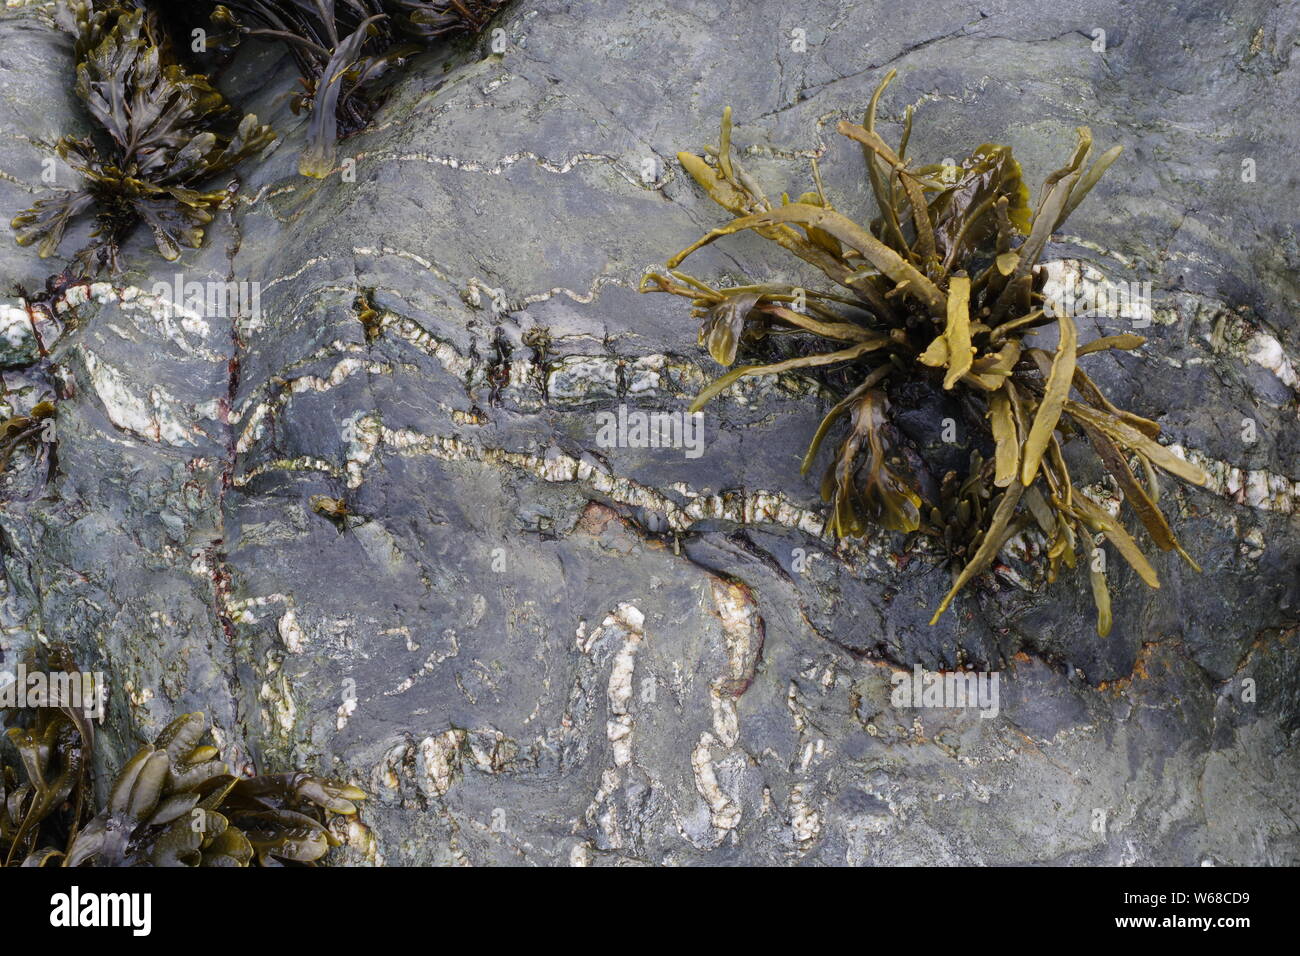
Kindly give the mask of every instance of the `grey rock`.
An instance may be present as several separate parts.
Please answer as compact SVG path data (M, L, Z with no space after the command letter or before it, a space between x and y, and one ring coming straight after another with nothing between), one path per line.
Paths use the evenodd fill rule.
M70 394L58 404L58 471L48 489L27 484L20 460L0 514L6 585L0 616L5 662L41 636L68 640L113 682L103 762L111 765L183 710L207 710L228 759L270 770L299 766L358 781L373 794L341 862L506 864L1300 863L1300 717L1297 361L1296 128L1296 9L1276 4L1026 3L723 2L570 4L540 0L504 12L505 54L468 40L415 59L369 130L343 142L341 172L319 183L295 175L304 124L286 108L293 68L273 50L248 50L223 80L239 106L272 123L285 139L244 170L237 205L173 268L138 231L122 255L127 272L93 288L51 356ZM723 106L734 107L737 149L771 193L804 191L813 154L839 207L865 217L871 210L857 147L834 136L835 120L856 117L889 67L900 71L881 108L890 139L909 103L918 109L912 154L939 158L986 141L1011 142L1034 187L1069 151L1077 124L1127 149L1051 250L1114 278L1151 280L1157 315L1141 353L1096 359L1095 376L1119 404L1149 416L1215 474L1212 488L1167 487L1177 529L1205 573L1159 556L1160 591L1118 570L1113 634L1100 640L1081 575L1026 590L987 577L935 628L927 624L948 575L889 534L837 546L819 535L823 505L798 462L830 395L804 378L746 384L709 407L703 453L597 445L601 411L680 411L714 371L679 300L636 294L642 273L724 220L672 159L714 138ZM68 48L37 3L0 12L0 208L7 219L33 201L56 136L86 125L69 93ZM999 713L895 706L893 682L916 667L999 672ZM149 297L178 270L187 281L259 283L261 315L175 316ZM754 237L735 237L693 257L691 272L725 282L756 274L793 282L805 274ZM37 287L60 266L0 242L0 278ZM313 494L345 499L353 515L342 530L310 508ZM355 304L365 292L384 316L381 334L368 341ZM1127 320L1088 320L1087 337L1128 330Z
M34 322L25 309L11 305L1 305L0 310L0 368L29 366L39 358L39 348L35 332Z

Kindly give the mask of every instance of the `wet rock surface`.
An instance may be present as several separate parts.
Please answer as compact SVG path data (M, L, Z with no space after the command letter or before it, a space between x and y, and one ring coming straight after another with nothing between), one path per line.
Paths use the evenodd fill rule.
M246 50L221 82L238 106L272 123L284 141L241 171L238 202L178 264L162 263L141 229L123 251L124 273L63 293L48 364L4 373L18 412L60 384L56 466L47 485L31 452L15 458L0 514L6 587L0 639L6 668L38 636L72 641L85 667L111 674L104 762L113 766L182 710L207 710L226 758L270 771L299 766L356 781L372 793L344 863L1294 863L1300 861L1300 637L1298 377L1295 126L1297 11L1265 2L1219 5L950 3L913 9L840 0L825 3L523 4L496 18L508 49L490 55L487 37L415 59L369 130L342 143L340 171L320 183L295 174L304 123L287 109L294 71L271 50ZM838 118L858 119L884 70L900 71L881 107L889 140L914 104L913 156L941 159L988 141L1011 143L1034 188L1071 150L1075 125L1127 150L1052 247L1086 276L1151 282L1155 314L1140 352L1092 356L1087 369L1117 403L1149 417L1213 475L1210 488L1165 487L1176 529L1205 572L1158 554L1159 591L1114 567L1114 631L1098 639L1083 572L1045 587L988 574L936 628L926 623L949 582L947 571L891 534L838 545L823 537L818 484L798 464L831 394L806 377L747 382L709 406L702 450L600 447L600 411L680 411L715 371L678 299L636 293L641 274L724 219L675 164L674 153L714 140L722 107L733 106L739 154L770 193L804 191L813 155L838 206L864 219L872 210L857 147L833 134ZM34 200L58 135L87 128L71 92L69 42L50 27L43 3L0 12L0 206L6 220ZM999 672L999 712L894 706L892 677L915 667ZM802 273L755 237L738 237L698 253L691 272L723 283L751 275L798 282ZM260 315L170 309L153 290L181 281L258 284ZM62 264L0 242L0 279L38 290ZM1133 330L1131 319L1087 318L1082 338ZM336 523L312 508L314 494L342 500L352 515ZM1070 461L1080 487L1101 479L1083 454Z

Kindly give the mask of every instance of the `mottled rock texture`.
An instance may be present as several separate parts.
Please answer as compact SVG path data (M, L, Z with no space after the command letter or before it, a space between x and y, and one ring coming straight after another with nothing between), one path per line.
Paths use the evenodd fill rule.
M184 709L210 713L227 758L273 771L299 765L359 782L374 794L342 862L511 864L1288 863L1300 862L1300 537L1296 222L1300 12L1288 3L1024 2L545 2L514 4L495 20L508 46L491 55L488 36L415 59L369 130L343 142L341 171L320 183L295 175L304 122L287 110L294 70L275 50L245 50L222 83L239 107L271 122L284 138L262 161L242 167L238 202L174 268L159 260L142 230L52 348L53 371L6 371L16 404L35 401L45 373L62 376L55 478L42 490L22 457L3 491L4 667L39 635L73 642L86 666L112 675L105 770ZM771 194L803 192L814 155L840 208L872 216L859 149L833 133L838 118L857 119L887 68L900 70L881 107L887 139L896 139L905 105L917 108L911 154L937 161L989 140L1012 144L1034 188L1068 156L1077 124L1126 151L1049 251L1120 280L1151 280L1156 314L1143 350L1088 360L1116 403L1148 416L1217 475L1212 489L1165 486L1175 527L1205 573L1159 554L1160 591L1114 567L1115 631L1098 639L1085 574L1029 591L988 575L935 627L926 626L949 575L891 535L837 547L819 535L823 506L798 461L831 396L807 378L746 384L711 405L700 458L676 450L597 447L598 411L680 410L714 371L680 300L635 292L641 274L725 218L676 166L674 153L714 140L722 107L734 107L738 152ZM70 42L51 28L45 3L9 4L0 15L0 220L31 204L58 135L88 128L70 89ZM892 707L891 675L917 666L1000 671L1000 714ZM261 317L173 315L143 295L178 272L188 281L260 282ZM793 263L751 235L719 243L692 259L691 272L724 283L750 275L801 282ZM62 265L0 241L0 281L37 287ZM355 514L344 531L311 509L311 495L343 498ZM1086 319L1083 338L1131 329L1129 319ZM383 319L369 339L356 305L365 291ZM1080 485L1100 477L1082 454Z

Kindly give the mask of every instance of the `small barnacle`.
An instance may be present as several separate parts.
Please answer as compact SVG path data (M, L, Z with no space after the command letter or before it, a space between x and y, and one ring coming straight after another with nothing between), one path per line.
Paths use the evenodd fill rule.
M1078 543L1101 534L1151 588L1160 586L1155 571L1122 523L1073 487L1062 446L1085 436L1157 547L1178 552L1194 568L1157 504L1157 470L1203 485L1205 473L1157 442L1157 423L1113 406L1078 363L1087 354L1138 348L1146 340L1134 335L1107 336L1081 346L1071 316L1056 313L1043 293L1044 272L1037 265L1049 239L1119 156L1116 146L1087 166L1092 133L1083 126L1068 164L1047 177L1036 209L1010 147L983 143L958 164L915 165L907 156L911 110L897 151L874 130L877 106L893 70L873 94L861 125L841 120L837 132L861 145L879 216L864 227L836 209L826 194L817 164L811 165L815 190L774 203L731 153L731 109L724 110L719 146L677 157L701 188L734 217L667 261L667 274L648 273L640 289L690 298L701 344L726 372L702 389L691 406L693 412L741 379L807 369L833 369L850 391L828 411L813 437L802 467L807 473L832 428L846 415L850 425L821 483L832 510L826 528L836 536L863 535L873 526L937 539L959 570L931 623L935 623L961 588L990 566L1008 540L1033 525L1046 538L1047 579L1054 580L1060 565L1074 567ZM822 271L835 287L824 291L753 281L721 290L678 270L683 260L706 244L750 230ZM919 386L960 415L975 444L964 469L929 474L925 447L892 420L891 394L913 396ZM764 364L735 365L736 357L774 334L801 342L791 357ZM1094 568L1091 579L1102 636L1111 628L1110 601L1104 574ZM1026 335L1055 324L1058 342L1051 353L1025 342ZM1129 460L1139 461L1147 482L1138 482ZM816 342L830 343L828 352L809 349Z

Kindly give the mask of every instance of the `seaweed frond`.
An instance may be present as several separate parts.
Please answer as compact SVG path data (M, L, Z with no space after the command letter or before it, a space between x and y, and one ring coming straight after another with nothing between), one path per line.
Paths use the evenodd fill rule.
M5 760L0 775L0 850L4 865L41 866L228 866L313 864L341 842L328 827L331 815L354 816L366 794L355 786L301 772L236 777L214 747L202 742L210 727L203 713L182 714L124 764L109 789L107 803L96 812L88 774L96 739L90 718L70 699L57 698L20 712L21 723L5 735L20 760ZM69 652L57 644L49 652L47 667L75 675Z
M826 415L811 442L802 470L811 468L828 433L846 416L849 425L820 486L831 509L827 527L835 536L863 535L872 527L926 534L941 543L957 565L954 582L933 616L935 624L960 590L989 566L1012 536L1036 526L1047 541L1047 578L1054 581L1060 563L1073 567L1078 549L1104 537L1150 587L1160 586L1155 570L1120 520L1073 487L1061 447L1074 436L1086 437L1157 548L1187 557L1158 504L1157 471L1204 485L1205 473L1159 443L1157 423L1113 406L1078 363L1086 355L1138 348L1146 340L1136 335L1109 336L1081 346L1070 314L1057 314L1042 292L1047 274L1037 266L1047 241L1121 153L1115 146L1088 165L1093 143L1085 126L1067 163L1047 178L1036 207L1009 146L983 143L958 165L917 165L905 156L912 112L906 115L903 141L896 151L875 131L878 102L895 73L889 72L872 97L862 123L839 122L837 132L860 145L879 216L865 227L834 207L812 162L813 190L773 203L731 150L731 109L724 110L718 145L677 157L699 186L734 217L667 261L667 272L647 274L640 291L670 293L689 299L700 325L699 341L723 367L774 333L799 337L826 350L796 349L794 358L736 366L705 387L690 408L694 411L742 378L833 367L852 389ZM821 290L747 280L734 288L716 288L679 270L682 261L705 245L748 230L819 269L833 285ZM925 459L893 423L890 395L919 384L958 410L975 437L967 466L923 479L912 465ZM1101 635L1112 625L1103 561L1089 561ZM1051 353L1025 342L1026 335L1053 325L1059 333ZM1138 482L1134 461L1148 480Z
M0 422L0 474L5 471L15 451L25 444L44 442L50 442L53 431L53 425L57 410L55 403L47 399L38 402L25 414L16 414Z
M87 266L93 259L117 269L117 250L131 228L141 221L150 227L159 253L168 261L178 258L182 247L198 248L215 211L230 201L227 189L204 190L202 185L269 145L275 134L249 113L230 132L222 132L218 122L230 107L204 76L189 72L175 60L154 12L119 2L74 1L61 8L60 23L75 36L76 92L99 129L88 138L63 137L57 145L58 152L83 179L81 187L38 200L33 207L14 218L11 225L20 246L35 243L42 258L55 254L69 225L87 212L95 214L94 242L78 255Z
M451 34L479 32L505 0L352 0L339 4L331 0L228 0L212 9L211 21L224 31L229 44L236 45L241 37L254 37L287 44L298 68L303 88L295 97L293 111L309 113L308 144L299 161L300 174L321 179L334 170L337 139L365 127L377 106L378 81L393 69L433 41Z

